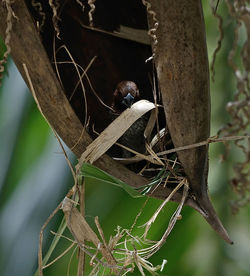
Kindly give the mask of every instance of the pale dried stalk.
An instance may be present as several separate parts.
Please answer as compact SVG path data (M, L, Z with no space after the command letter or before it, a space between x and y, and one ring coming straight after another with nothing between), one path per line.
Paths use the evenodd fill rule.
M112 158L123 164L130 164L144 160L145 160L153 164L160 165L164 165L163 163L157 156L149 155L142 154L121 144L117 142L115 144L128 151L134 154L135 154L135 156L130 158Z
M215 65L216 57L221 47L222 42L224 37L223 26L223 20L222 16L221 16L217 13L217 9L218 7L219 1L217 1L216 6L214 8L212 7L213 14L216 18L218 21L218 23L219 37L217 41L217 45L213 53L211 65L212 76L212 80L214 83L215 79Z
M74 89L69 98L70 101L74 95L75 92L81 82L80 79L82 80L84 76L86 78L91 89L91 90L99 102L105 107L114 112L114 111L110 106L106 105L95 90L89 78L87 73L90 68L94 62L97 57L98 56L94 56L90 61L85 70L83 67L73 61L59 61L61 62L56 61L56 56L54 53L54 58L55 62L54 62L56 69L57 75L60 81L62 84L60 74L58 68L58 64L73 64L73 65L78 67L82 72L82 74Z
M168 203L176 192L185 184L186 180L187 179L183 179L183 180L179 182L179 183L166 199L163 201L154 214L151 218L146 224L145 233L144 232L144 237L146 237L151 226L155 221L159 214L167 203Z
M153 43L152 44L152 50L153 54L151 58L147 59L146 62L153 58L154 58L155 55L158 42L156 34L157 28L158 30L159 22L156 16L156 12L151 9L151 5L150 2L146 1L147 0L142 0L143 5L146 7L147 11L148 14L152 16L153 24L153 28L152 28L148 30L148 34L152 39Z
M160 166L161 165L164 166L164 164L154 151L147 142L146 145L146 149L149 154L150 154L151 158L153 158L153 160L156 160Z
M58 23L59 19L57 9L58 11L58 5L59 5L57 1L53 2L53 0L49 0L49 4L52 10L53 14L52 19L54 28L56 32L56 35L59 39L60 31L58 25Z
M43 266L43 270L44 269L52 265L61 258L73 248L74 245L75 247L76 243L73 242L71 245L58 256L53 260L49 263Z
M96 215L95 219L95 223L97 228L102 240L105 247L106 248L109 250L109 248L105 239L104 234L99 222L99 219ZM110 253L111 255L111 252Z
M94 56L89 63L86 68L87 69L83 69L79 64L75 63L75 65L77 65L82 71L83 72L81 76L80 77L80 78L75 86L75 87L69 98L69 101L71 101L73 96L74 96L75 92L78 87L80 83L80 79L81 81L85 75L86 78L87 74L87 73L89 69L92 65L97 57L98 56ZM70 62L60 62L61 64L68 63L72 63Z
M188 194L189 187L186 179L185 178L184 186L183 195L180 203L177 209L170 220L169 224L167 229L163 235L160 241L155 244L152 251L147 257L148 258L152 256L156 252L160 249L165 242L168 236L171 232L177 220L181 217L180 214L181 211L183 207Z
M90 10L88 14L89 18L89 23L92 28L93 25L93 14L95 10L95 6L94 4L96 0L88 0L88 5L90 6Z
M60 49L64 49L71 60L75 68L80 82L83 95L84 99L84 109L85 113L84 122L84 129L86 128L87 124L88 117L87 114L88 113L87 110L88 110L87 101L86 93L85 89L81 76L78 66L68 48L64 45L60 47L59 46L58 52Z
M83 13L85 9L85 8L84 4L80 1L82 0L75 0L77 4L79 4L82 10Z
M83 178L81 178L81 183L78 183L79 200L80 206L80 213L84 218L85 216L85 183ZM85 252L81 250L80 249L78 260L78 267L77 276L83 276L84 274L85 256Z
M157 153L158 156L160 156L175 152L181 151L194 148L199 147L210 144L211 143L223 142L240 140L245 139L250 139L250 135L246 135L244 136L230 136L219 138L217 138L211 137L204 141L197 143L189 145L176 148Z

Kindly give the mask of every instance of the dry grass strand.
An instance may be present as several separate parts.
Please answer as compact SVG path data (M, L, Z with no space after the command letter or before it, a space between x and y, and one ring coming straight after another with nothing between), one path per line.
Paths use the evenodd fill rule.
M213 83L215 80L215 65L216 57L218 53L221 48L221 45L224 37L223 26L223 20L222 16L221 16L217 13L217 9L219 4L219 0L217 0L216 6L215 7L211 7L212 9L213 14L216 19L217 19L218 23L219 37L217 41L217 45L213 53L211 64L212 78Z
M37 11L41 18L41 23L38 23L38 30L41 31L42 31L45 24L46 16L45 11L44 13L43 8L41 2L40 2L36 0L32 0L31 3L32 7Z
M95 10L95 4L94 4L96 0L88 0L88 4L90 7L90 9L88 13L89 19L89 23L92 28L94 24L93 23L93 14Z
M159 22L157 18L156 12L153 9L152 11L152 6L150 2L145 0L142 0L142 3L146 8L148 15L151 16L152 19L154 23L153 24L153 28L152 28L148 30L148 34L152 40L153 41L152 50L152 57L148 58L146 61L146 62L152 59L155 55L158 42L157 36L156 34L159 24Z
M3 0L3 4L5 4L7 10L6 23L6 29L5 33L6 35L4 41L6 47L6 51L4 52L3 57L0 61L0 84L1 86L1 81L3 77L3 73L5 69L5 66L7 62L8 57L11 52L10 40L11 38L11 33L13 25L12 19L14 18L17 19L17 18L11 6L12 3L13 5L13 1L9 0Z
M48 2L52 10L53 15L52 18L53 25L56 33L57 38L59 38L60 34L60 29L59 31L58 23L60 19L58 15L59 2L56 0L52 1L54 0L49 0Z

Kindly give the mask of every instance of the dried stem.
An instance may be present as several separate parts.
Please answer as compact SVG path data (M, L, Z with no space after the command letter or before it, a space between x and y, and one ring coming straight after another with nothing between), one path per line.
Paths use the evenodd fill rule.
M3 76L4 68L5 70L5 65L7 62L8 57L11 51L10 43L12 27L13 27L12 20L13 17L17 18L16 17L12 9L11 4L14 1L8 0L3 0L4 5L5 4L7 11L7 15L6 19L7 25L5 33L6 34L4 42L5 42L6 50L3 55L3 57L0 61L0 86L1 84L1 80Z
M73 247L77 244L73 242L71 245L58 256L53 260L49 263L43 266L43 270L44 269L52 265L61 258L73 248Z
M142 0L143 5L145 6L148 14L152 16L153 23L153 27L148 30L148 34L152 39L153 43L152 44L152 50L153 54L151 58L147 59L146 62L153 58L154 58L155 55L158 42L156 34L157 28L158 30L159 22L156 16L156 12L150 8L153 6L148 1L144 0Z
M165 155L171 153L185 150L190 149L207 145L211 143L223 142L240 140L245 139L250 139L250 135L247 135L243 136L231 136L219 138L215 138L211 137L204 141L197 143L189 145L176 148L157 153L158 156Z
M52 19L54 28L56 32L56 35L59 39L60 31L58 25L59 18L58 15L58 11L59 5L57 1L49 0L49 4L52 10L53 14Z
M153 246L154 250L147 256L148 258L157 252L162 246L165 242L168 236L172 230L177 220L179 220L180 216L180 213L184 205L186 199L188 195L189 186L188 185L187 180L185 180L183 192L183 195L180 203L177 209L170 220L167 230L166 230L161 239L157 244Z
M212 7L213 13L213 14L216 18L218 21L218 23L219 37L217 41L217 45L213 53L211 65L212 76L212 80L214 83L215 79L215 65L216 57L221 47L222 42L224 37L223 26L223 18L217 13L217 9L219 4L219 0L218 0L215 7L213 9Z
M173 196L187 181L188 180L184 179L183 180L179 182L179 183L166 199L164 200L158 208L157 210L151 218L146 224L146 228L145 230L144 237L146 237L151 226L154 222L166 204L170 201Z
M95 10L95 6L94 4L96 0L88 0L88 5L90 6L90 10L88 14L89 16L89 23L92 28L94 24L93 23L93 14Z
M81 182L79 183L78 184L79 196L80 208L80 212L83 217L85 217L85 182L83 178L81 178ZM85 252L81 250L80 249L78 260L78 269L77 276L84 276L85 258ZM84 242L83 245L84 247Z
M80 1L82 0L75 0L77 4L79 4L82 10L83 13L85 9L85 8L84 4Z

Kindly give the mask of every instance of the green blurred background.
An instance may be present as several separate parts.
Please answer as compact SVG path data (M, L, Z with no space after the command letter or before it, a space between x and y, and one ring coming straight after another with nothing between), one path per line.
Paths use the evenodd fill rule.
M0 91L0 274L4 276L10 276L14 275L25 276L33 275L36 269L39 231L47 217L62 199L73 183L70 171L56 139L37 109L27 88L10 57ZM229 276L241 276L250 275L250 207L243 208L237 215L232 215L230 203L234 198L230 185L230 179L233 175L233 166L243 158L237 148L233 146L226 161L221 163L221 156L225 151L223 144L211 144L210 149L209 189L212 200L219 215L235 244L228 245L218 237L201 216L189 207L185 207L182 213L182 220L178 221L167 241L160 251L151 258L152 263L156 265L161 263L163 258L168 260L167 265L161 275L204 276L212 275ZM86 212L87 220L94 226L94 217L98 215L107 239L114 231L117 225L129 228L145 199L133 199L119 188L97 183L94 185L87 185ZM211 83L212 114L211 135L216 135L217 131L230 120L225 108L227 102L231 100L236 88L233 74L227 63L227 57L232 46L235 22L228 14L225 2L221 2L218 11L224 18L223 28L225 33L225 37L215 65L216 70L215 83ZM212 54L217 42L218 34L217 22L210 9L208 1L203 1L206 25L209 59L211 63ZM151 239L158 240L167 226L169 218L177 204L171 202L164 210L154 225L150 234ZM44 275L66 275L72 250L66 256L44 271ZM150 199L139 221L139 225L145 223L160 204L160 200ZM56 231L63 213L59 213L48 228ZM62 240L57 247L54 257L61 253L70 243ZM53 236L47 230L45 234L45 241L44 250L46 251ZM69 275L76 275L76 258L73 257ZM242 47L245 37L244 28L240 32L238 44ZM67 149L73 163L74 158ZM140 275L135 271L132 275Z

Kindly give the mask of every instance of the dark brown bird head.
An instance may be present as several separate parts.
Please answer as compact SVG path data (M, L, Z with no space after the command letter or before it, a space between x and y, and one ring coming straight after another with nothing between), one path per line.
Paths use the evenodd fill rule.
M113 94L113 99L112 106L111 106L115 111L115 112L119 113L123 111L127 108L131 107L132 104L137 101L140 97L139 89L135 83L131 81L121 81L116 87L116 88Z

